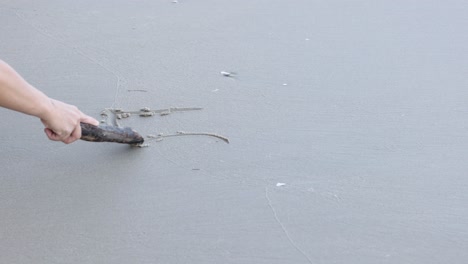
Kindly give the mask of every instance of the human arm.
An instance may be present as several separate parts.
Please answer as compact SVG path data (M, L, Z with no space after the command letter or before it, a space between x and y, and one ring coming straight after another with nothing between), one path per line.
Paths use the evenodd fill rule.
M81 131L80 122L89 123L95 125L100 124L97 120L84 114L76 107L50 98L23 79L13 68L0 59L0 106L16 111L37 117L41 120L45 127L44 131L50 140L61 141L67 144L74 142L81 137Z

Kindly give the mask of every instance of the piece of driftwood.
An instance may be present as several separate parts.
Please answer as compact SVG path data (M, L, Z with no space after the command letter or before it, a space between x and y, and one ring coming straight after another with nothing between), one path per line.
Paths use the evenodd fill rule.
M124 128L106 125L95 126L90 124L85 123L81 123L81 139L86 141L97 142L111 142L127 144L134 145L138 145L144 143L144 138L134 130L128 127L124 127Z

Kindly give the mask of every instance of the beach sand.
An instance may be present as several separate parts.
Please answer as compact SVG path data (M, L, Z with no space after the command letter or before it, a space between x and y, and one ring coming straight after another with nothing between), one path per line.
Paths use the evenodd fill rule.
M468 70L467 4L463 1L426 2L422 1L265 1L184 0L100 1L62 1L0 0L0 57L22 74L28 81L52 97L78 106L82 111L98 119L104 108L120 108L130 111L148 108L197 107L204 109L144 117L134 116L119 121L144 135L173 134L178 131L215 133L229 138L230 145L217 138L205 136L166 137L161 140L147 138L148 148L132 148L124 144L79 142L68 145L47 140L40 120L1 108L0 130L0 263L271 263L464 263L468 258L468 162Z

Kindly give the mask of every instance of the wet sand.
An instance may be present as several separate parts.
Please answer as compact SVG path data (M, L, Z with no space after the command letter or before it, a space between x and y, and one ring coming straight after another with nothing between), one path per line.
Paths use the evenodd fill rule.
M122 125L132 127L143 135L173 134L179 131L214 133L229 138L230 145L217 138L205 136L166 137L161 140L148 140L150 147L132 148L121 144L80 142L69 145L48 141L39 120L1 109L0 164L0 263L399 263L464 263L468 257L468 162L468 83L466 63L468 59L467 6L462 0L434 3L399 1L363 1L352 3L345 1L188 1L60 1L0 0L0 57L12 65L30 82L52 97L77 105L81 110L99 119L104 108L121 108L131 111L143 108L160 109L175 107L204 109L143 117L136 115L118 120Z

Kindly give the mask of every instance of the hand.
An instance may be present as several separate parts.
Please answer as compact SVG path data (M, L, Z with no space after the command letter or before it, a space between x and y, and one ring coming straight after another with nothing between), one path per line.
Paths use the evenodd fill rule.
M100 123L95 119L82 113L76 106L70 105L54 99L51 99L51 107L45 116L41 118L41 120L45 127L44 131L50 140L57 141L61 141L66 144L69 144L81 138L81 129L80 122L92 124L97 126Z

